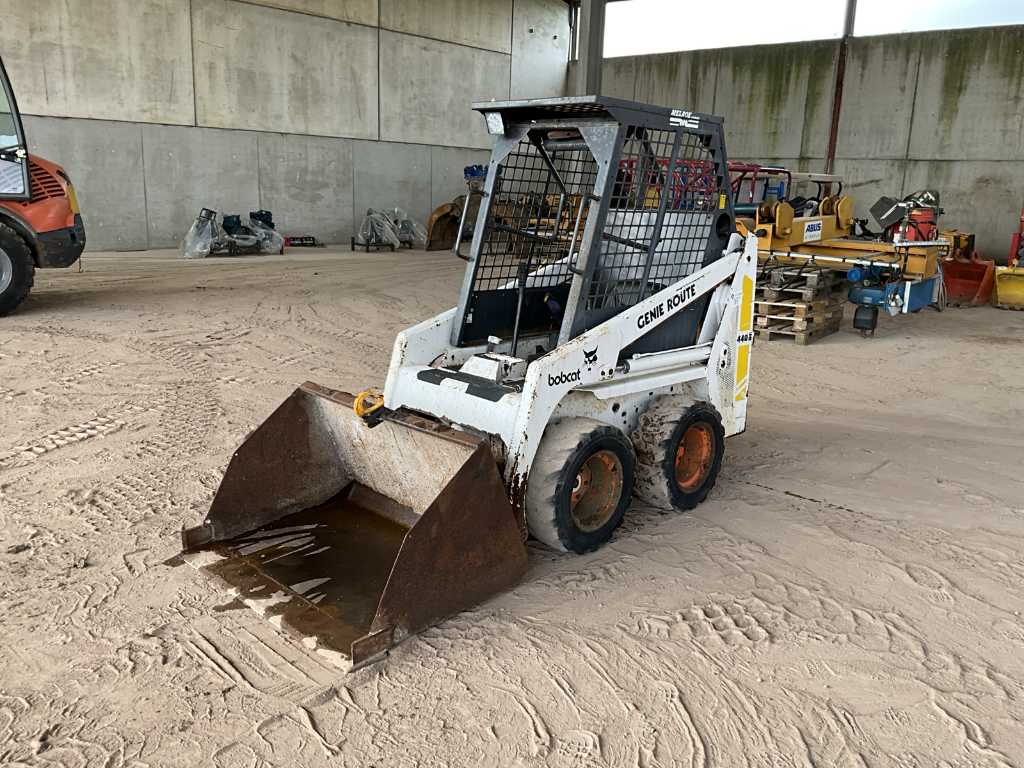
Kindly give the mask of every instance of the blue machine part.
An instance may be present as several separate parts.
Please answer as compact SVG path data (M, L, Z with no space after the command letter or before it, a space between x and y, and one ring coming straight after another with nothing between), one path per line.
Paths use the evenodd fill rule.
M848 295L848 300L854 304L866 306L875 306L887 308L901 283L890 283L882 286L865 286L858 284L851 286Z
M786 186L784 181L779 179L775 185L766 180L763 194L765 199L773 196L778 200L785 200Z
M876 286L866 286L855 284L849 289L848 300L857 305L883 307L891 314L915 312L932 304L935 300L939 274L930 278L919 280L899 280Z
M930 278L909 282L909 292L904 288L904 312L913 312L929 306L936 300L937 294L936 290L941 279L941 275L936 275Z

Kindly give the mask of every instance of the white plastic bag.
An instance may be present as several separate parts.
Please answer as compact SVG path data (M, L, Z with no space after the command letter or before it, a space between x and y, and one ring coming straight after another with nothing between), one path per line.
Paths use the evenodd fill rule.
M266 253L279 254L283 253L285 244L284 237L261 221L254 218L250 217L249 222L249 229L260 239L260 253Z
M209 257L215 246L218 236L219 225L216 220L217 212L203 207L185 236L181 246L181 252L184 259L197 259Z
M417 244L421 245L425 245L427 238L427 233L425 227L417 221L413 219L402 209L395 207L392 211L391 216L398 236L401 242L410 246Z
M368 209L355 238L356 244L364 246L380 246L389 244L395 248L401 247L402 241L393 221L387 213L374 209Z

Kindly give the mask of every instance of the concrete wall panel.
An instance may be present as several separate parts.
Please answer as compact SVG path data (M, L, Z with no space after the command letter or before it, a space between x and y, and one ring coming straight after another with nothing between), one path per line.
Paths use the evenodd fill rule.
M909 139L921 40L920 35L894 35L874 38L854 38L849 48L843 92L843 101L837 145L837 156L852 158L905 158Z
M223 213L246 213L259 207L257 133L250 132L152 125L142 127L143 138L149 243L153 248L178 246L201 207L208 207Z
M285 235L313 235L326 242L343 242L351 238L353 227L353 194L354 174L352 140L265 133L257 135L259 155L259 206L273 212L277 228Z
M1 0L0 47L19 94L34 151L66 165L77 184L86 219L91 250L177 246L201 206L243 214L258 207L270 208L285 231L308 232L328 241L346 241L368 206L400 206L424 220L434 205L463 191L462 167L487 160L490 141L479 115L470 110L472 100L509 98L513 72L517 97L556 95L564 90L568 39L568 11L563 0L81 0L37 0L33 3ZM387 113L383 144L373 143L381 137L381 102Z
M1001 257L1019 211L1024 145L1024 25L860 38L852 40L847 63L835 169L856 201L858 216L869 217L869 207L881 194L902 195L927 186L940 190L948 225L976 231L981 249ZM823 171L831 114L832 82L837 44L836 40L612 59L604 61L605 93L674 105L689 101L706 110L709 76L695 73L694 60L702 55L719 61L712 111L725 117L727 147L731 158L778 162L798 170Z
M728 148L734 158L782 157L823 157L827 144L831 99L830 85L836 44L832 42L803 43L724 49L719 52L719 67L713 112L726 118Z
M380 23L382 28L505 53L510 53L511 37L512 0L380 0Z
M601 91L603 95L633 100L636 93L638 60L642 57L619 57L611 59L605 59L602 63L602 84ZM573 62L570 66L567 76L570 82L577 63Z
M355 185L354 224L358 227L367 209L400 207L424 224L431 210L431 147L421 145L358 141L353 143Z
M1011 233L1015 230L1020 213L1022 188L1021 180L1024 176L1024 161L908 161L903 193L907 194L922 188L939 189L945 214L940 221L940 225L975 231L977 248L985 255L1004 261L1009 249Z
M1024 159L1024 26L1015 26L930 33L920 36L921 56L909 157L913 159L968 159L973 160Z
M896 197L902 194L907 163L903 160L863 159L837 158L834 171L844 179L844 193L853 196L855 203L855 216L869 219L869 227L877 230L877 224L870 215L870 207L883 195Z
M693 51L688 52L637 57L635 74L635 97L637 101L710 113L715 111L715 87L718 71L719 57L717 51Z
M570 38L567 7L563 0L515 0L513 19L513 32L511 74L511 98L530 98L556 96L564 93L566 85L567 61Z
M142 126L137 123L39 117L25 117L24 124L31 151L64 167L74 184L85 222L88 250L132 250L148 248L142 145Z
M193 0L193 31L196 74L197 119L200 125L328 136L376 138L377 130L377 31L372 28L226 0Z
M250 3L334 19L341 21L347 21L376 27L378 20L378 0L246 0Z
M4 62L16 91L21 111L38 115L184 124L194 123L192 66L188 3L159 0L91 0L87 2L68 2L64 0L0 0L0 36Z
M487 165L490 155L489 151L444 147L431 147L431 209L445 202L449 202L455 197L466 192L467 188L464 177L464 169L467 165L478 164Z
M491 143L481 116L469 107L476 100L509 98L510 56L391 32L381 31L380 116L382 140L469 147L489 147Z

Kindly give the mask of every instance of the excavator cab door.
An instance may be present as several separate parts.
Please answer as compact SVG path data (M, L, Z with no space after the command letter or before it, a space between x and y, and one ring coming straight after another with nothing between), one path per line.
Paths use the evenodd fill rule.
M29 166L26 140L14 93L1 59L0 61L0 127L0 200L17 200L22 201L30 199Z

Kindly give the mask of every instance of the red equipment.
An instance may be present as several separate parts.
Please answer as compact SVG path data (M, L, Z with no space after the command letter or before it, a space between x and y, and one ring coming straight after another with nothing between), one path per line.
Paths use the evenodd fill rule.
M0 316L10 313L25 299L33 286L35 268L66 268L78 260L85 246L85 232L74 189L64 169L53 163L28 153L24 131L13 90L0 60Z
M915 208L909 212L906 230L903 234L903 239L913 241L934 241L937 236L937 212L935 208Z
M941 265L948 303L954 306L976 306L988 304L994 287L995 266L992 260L982 259L975 249L975 235L953 230L941 232L941 237L951 241L952 246L950 256L944 260Z
M1024 266L1024 208L1022 208L1017 231L1012 236L1010 249L1007 262L1008 266Z

